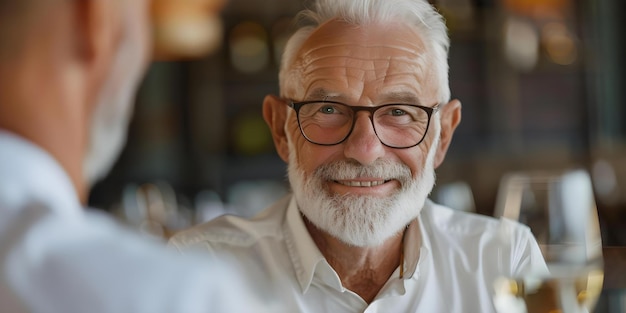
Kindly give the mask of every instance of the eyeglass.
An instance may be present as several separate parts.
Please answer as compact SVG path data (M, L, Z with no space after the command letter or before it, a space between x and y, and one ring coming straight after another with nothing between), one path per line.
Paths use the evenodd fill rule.
M370 111L370 117L375 133L382 144L388 147L400 149L410 148L419 145L423 140L429 127L431 117L439 108L439 104L429 107L419 105L403 104L387 104L375 107L353 106L334 101L317 101L289 102L288 105L295 110L299 127L302 134L309 142L320 145L329 146L341 143L349 137L354 128L357 112L362 111Z

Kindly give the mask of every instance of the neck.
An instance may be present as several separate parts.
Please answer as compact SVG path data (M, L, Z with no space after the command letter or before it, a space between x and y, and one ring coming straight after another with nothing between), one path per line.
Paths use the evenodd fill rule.
M2 69L0 73L0 128L20 136L48 152L61 166L70 178L80 202L86 204L88 189L83 176L83 160L85 153L88 131L85 106L81 104L79 97L69 97L65 91L57 85L61 80L56 77L50 78L33 69L29 61L0 62ZM32 91L35 86L36 92Z
M0 128L13 133L38 146L51 155L61 166L68 176L76 192L78 199L82 204L86 204L88 194L86 182L83 177L83 157L84 153L83 145L79 144L83 140L77 139L76 135L83 132L74 132L72 134L62 131L63 126L57 125L50 127L45 125L50 119L45 119L38 124L31 119L29 122L40 126L42 131L38 131L38 128L30 127L21 127L12 123L8 123L0 117ZM2 113L0 109L0 116L7 116ZM24 119L14 119L17 121L24 121Z
M368 303L371 303L399 265L401 261L403 232L386 240L383 244L373 247L358 247L347 244L313 225L308 219L304 218L305 224L312 238L323 255L331 266L338 274L342 282L343 286L358 294L364 300Z

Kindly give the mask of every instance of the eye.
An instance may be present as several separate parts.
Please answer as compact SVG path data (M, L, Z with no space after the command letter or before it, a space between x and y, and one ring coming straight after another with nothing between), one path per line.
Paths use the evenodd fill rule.
M332 114L338 111L337 110L334 106L333 106L327 105L322 107L318 110L322 113L327 114Z
M408 113L404 110L397 108L393 108L395 109L390 110L390 114L393 116L402 116L407 114Z

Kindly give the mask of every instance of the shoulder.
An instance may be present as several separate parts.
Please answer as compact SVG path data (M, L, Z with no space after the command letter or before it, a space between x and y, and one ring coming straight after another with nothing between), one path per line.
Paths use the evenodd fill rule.
M206 223L200 224L176 234L169 240L169 244L180 250L185 250L193 247L220 244L235 246L247 247L253 245L263 239L269 238L282 239L282 224L284 219L285 211L289 203L290 196L285 196L264 210L258 215L252 219L248 219L232 215L225 215L217 218Z
M458 211L430 202L423 209L421 225L424 229L424 234L432 252L441 260L450 259L454 255L468 271L473 272L480 268L484 270L485 275L494 275L504 273L509 276L514 275L540 267L542 263L541 252L528 226L512 220Z
M462 238L487 238L491 237L500 241L510 239L506 241L525 240L532 235L528 226L522 224L516 221L504 218L496 218L480 214L460 211L456 210L428 201L421 215L424 224L434 233L444 233L448 236L452 236Z

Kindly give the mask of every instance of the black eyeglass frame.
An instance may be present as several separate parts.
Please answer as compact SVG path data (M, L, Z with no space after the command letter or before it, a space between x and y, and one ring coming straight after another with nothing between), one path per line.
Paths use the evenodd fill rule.
M414 147L420 144L425 138L429 128L431 119L432 116L440 110L440 103L437 103L431 107L413 104L397 103L391 103L378 106L368 107L370 106L353 106L340 102L328 100L315 100L296 102L289 100L285 103L293 109L296 113L299 128L302 135L309 142L317 145L326 146L331 146L340 144L346 140L352 133L356 122L356 116L359 111L366 111L370 112L369 118L372 124L372 126L377 137L384 146L395 149L406 149ZM398 105L402 105L414 107L424 110L427 114L428 118L426 129L421 139L416 144L404 147L397 147L386 144L380 138L378 134L373 120L374 114L379 109L390 106L396 106ZM316 142L310 139L304 132L301 125L299 112L302 106L312 103L325 103L342 105L351 109L354 113L351 126L349 131L344 138L336 143L330 144L325 144Z

